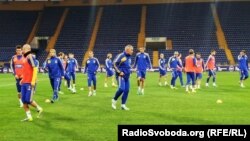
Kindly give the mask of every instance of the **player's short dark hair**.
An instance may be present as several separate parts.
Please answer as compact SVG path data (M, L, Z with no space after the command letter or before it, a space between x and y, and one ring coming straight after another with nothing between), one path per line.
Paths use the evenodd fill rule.
M212 52L216 52L213 48L211 51L212 54Z
M194 54L194 50L193 49L189 49L189 54Z
M196 55L201 55L201 53L199 52L197 52Z
M246 53L246 50L241 50L241 52Z
M20 45L16 45L16 49L22 49L22 46Z
M65 54L63 52L59 52L58 54L59 56L63 56Z

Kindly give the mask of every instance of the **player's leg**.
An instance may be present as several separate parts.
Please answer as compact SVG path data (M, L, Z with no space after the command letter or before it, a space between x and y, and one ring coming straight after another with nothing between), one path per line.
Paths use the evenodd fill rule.
M193 72L191 72L190 75L191 76L192 88L191 87L192 92L196 92L195 89L195 73Z
M213 69L212 71L213 81L213 86L216 87L216 73Z
M92 78L93 84L93 93L94 97L96 94L96 86L97 82L96 78L96 74L93 74Z
M171 86L170 84L171 89L175 89L175 81L177 77L176 71L174 70L173 69L172 73Z
M93 95L92 90L91 81L92 83L92 76L89 72L87 75L88 75L88 79L87 80L89 92L88 96L92 96Z
M163 77L161 73L162 72L159 72L159 76L158 85L161 86L162 86L162 77Z
M122 105L121 106L122 110L129 110L128 106L127 108L126 106L126 102L128 97L130 86L130 84L129 79L126 79L124 80L125 84L124 82L125 86L124 84L124 90L122 98Z
M54 87L53 92L53 96L52 100L55 101L57 101L59 97L58 96L58 92L59 88L60 78L54 78L54 82L53 83Z
M184 87L183 78L183 76L182 71L178 71L178 74L180 81L181 86Z
M144 95L144 89L146 76L146 71L142 71L141 76L141 94Z
M43 112L43 108L41 107L33 100L31 103L31 104L35 109L36 107L37 113L38 111L37 118L40 118L41 113Z
M22 96L23 107L27 117L21 121L31 121L33 120L28 104L30 104L30 99L31 89L31 85L29 84L22 84L21 90Z
M198 87L199 83L199 79L198 76L199 78L199 73L196 73L195 76L195 88L200 89Z
M137 70L137 83L138 89L137 94L141 94L141 85L140 87L141 83L141 71Z
M209 82L210 78L212 75L212 70L209 69L208 72L208 76L206 82L206 86L208 87L209 86Z
M115 94L115 95L112 100L112 108L115 109L116 109L116 106L117 100L121 95L124 91L125 89L125 85L124 78L120 76L118 76L118 89Z
M107 85L108 81L108 77L109 79L108 72L106 72L106 75L104 83L104 87L108 87L108 83Z
M23 107L23 103L21 97L21 87L20 83L21 79L16 79L16 86L18 94L18 98L20 106L21 107Z
M33 96L35 93L36 85L32 88L30 101L31 101L30 105L34 107L34 109L35 107L38 113L37 118L40 118L40 116L43 111L43 109L33 100Z
M186 73L187 77L186 88L186 92L190 93L189 88L190 83L191 85L191 79L190 72L188 72Z
M67 80L67 84L68 90L70 90L71 92L72 89L70 84L71 80L72 77L70 72L68 72L67 75L68 79Z
M64 94L61 90L61 84L63 80L61 77L60 79L58 91L59 94Z
M76 93L76 77L75 72L72 72L73 85L72 92L75 93Z
M164 81L164 85L167 86L168 85L167 78L167 73L168 72L164 71L163 76Z
M114 72L112 71L110 76L112 79L112 87L117 87L117 86L115 82Z
M244 87L244 82L248 77L248 70L241 70L240 84L240 85L243 89L245 86Z

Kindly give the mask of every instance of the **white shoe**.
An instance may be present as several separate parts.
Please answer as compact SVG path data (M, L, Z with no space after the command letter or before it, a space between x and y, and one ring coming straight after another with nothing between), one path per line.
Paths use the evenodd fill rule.
M96 96L96 91L93 91L93 96Z
M22 106L24 105L20 103L20 108L24 107Z
M61 91L57 92L60 94L64 94L65 93Z
M42 108L37 111L38 113L37 118L40 118L41 113L43 112L43 108Z
M209 87L209 85L210 84L206 83L206 87Z
M240 88L245 88L244 84L239 85L242 87Z
M163 84L166 86L169 84L166 82Z
M127 105L122 105L121 108L123 110L127 110L125 111L131 110L127 107L125 106Z
M169 87L172 89L178 89L172 85Z
M116 105L117 101L113 99L112 99L111 103L112 101L112 105L111 105L114 110L116 110Z
M142 95L144 95L144 89L142 89L141 92Z
M71 87L69 87L68 90L71 91L72 91Z
M33 120L32 116L31 118L26 118L20 121L23 121L21 122L29 121L29 122L33 121Z
M162 83L158 83L159 86L162 86Z
M76 89L74 87L72 90L72 93L76 93Z
M137 94L140 95L141 93L141 92L138 88Z
M91 91L90 91L88 95L88 96L92 96L93 95Z
M218 87L217 86L214 82L213 85L214 87Z
M105 83L104 86L106 88L109 86Z

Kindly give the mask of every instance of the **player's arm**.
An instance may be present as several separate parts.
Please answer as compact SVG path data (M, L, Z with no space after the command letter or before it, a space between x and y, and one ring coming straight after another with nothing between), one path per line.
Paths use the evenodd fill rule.
M121 72L118 67L119 64L121 63L122 53L120 54L114 59L113 63L115 71L119 74L121 73Z
M238 61L241 60L242 56L240 55L238 55Z
M247 70L249 70L248 59L247 55L246 57L246 62Z
M168 68L171 68L170 64L172 59L172 57L170 57L167 64Z
M15 76L15 69L14 62L14 58L13 56L10 62L10 67L14 76Z
M96 66L97 66L95 71L98 72L96 71L100 68L100 64L98 59L96 59Z
M88 64L87 61L89 60L86 60L84 72L85 75L86 73L88 68Z
M211 58L211 56L209 56L205 64L205 69L207 66L207 65Z
M136 68L138 61L138 53L135 58L135 60L134 64L132 68Z
M149 66L149 69L152 69L153 68L152 65L149 55L150 54L145 55L148 57L146 59Z
M195 67L197 66L196 62L196 58L194 56L193 61L193 63Z
M202 69L205 70L205 66L203 58L202 61Z
M36 84L38 70L37 63L31 54L30 54L27 56L29 61L30 61L30 65L34 68L33 69L32 75L33 73L32 78L31 85L34 86L35 86L35 82Z
M107 69L111 70L112 66L109 66L108 61L110 60L106 59L105 61L105 65Z
M75 69L78 70L79 66L78 67L78 62L75 58L75 62L76 64Z
M65 74L64 69L62 63L62 62L58 57L58 62L60 63L58 63L60 71L62 75L63 78Z

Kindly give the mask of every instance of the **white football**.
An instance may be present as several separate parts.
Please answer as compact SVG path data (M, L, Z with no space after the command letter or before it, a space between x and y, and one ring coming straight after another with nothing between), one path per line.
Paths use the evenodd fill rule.
M220 99L219 99L215 102L218 104L220 104L224 102Z
M50 103L51 102L50 99L46 99L45 101L46 103Z

